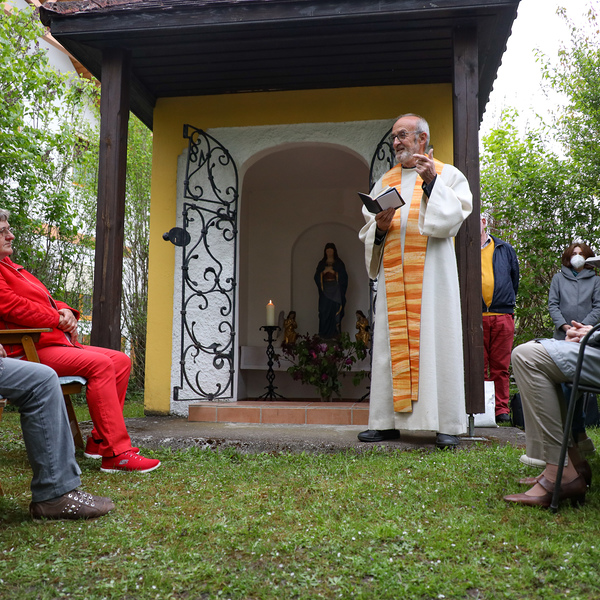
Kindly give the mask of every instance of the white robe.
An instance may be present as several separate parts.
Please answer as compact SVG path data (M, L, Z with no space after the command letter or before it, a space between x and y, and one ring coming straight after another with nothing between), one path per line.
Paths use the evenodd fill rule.
M363 208L366 224L358 234L364 243L367 270L371 279L378 278L373 341L372 373L370 395L369 429L398 429L428 431L457 435L467 433L467 419L465 401L461 312L457 266L453 238L472 209L472 197L467 180L459 170L450 165L444 165L441 175L436 178L430 199L424 193L420 208L419 229L421 234L429 236L424 267L421 315L419 388L418 401L414 402L410 413L395 413L393 407L393 391L386 291L382 257L385 241L380 245L375 244L376 223L373 215ZM417 174L414 169L403 169L401 194L406 203L401 209L401 241L403 247L407 220ZM371 191L375 196L382 189L381 178Z

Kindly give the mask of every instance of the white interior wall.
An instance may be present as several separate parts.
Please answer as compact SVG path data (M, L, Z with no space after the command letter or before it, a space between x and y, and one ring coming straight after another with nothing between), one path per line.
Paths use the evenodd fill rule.
M349 274L346 316L342 324L343 331L355 332L354 312L359 308L368 310L368 280L364 264L364 251L357 234L364 223L357 191L368 188L368 168L362 160L339 147L313 145L282 149L263 158L249 169L243 179L240 236L244 240L240 254L240 344L244 346L263 345L264 333L258 328L265 323L267 302L272 298L277 312L293 310L297 312L298 329L300 333L316 333L318 329L318 292L313 276L327 242L334 242Z

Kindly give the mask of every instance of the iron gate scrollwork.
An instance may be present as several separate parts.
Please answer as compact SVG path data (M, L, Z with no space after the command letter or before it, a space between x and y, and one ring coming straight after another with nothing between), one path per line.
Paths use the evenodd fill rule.
M374 153L371 160L369 179L369 189L371 190L380 177L390 169L395 166L396 162L394 149L390 137L393 128L391 127L380 140ZM377 291L377 279L373 280L369 279L370 295L369 319L373 331L374 327L375 311L375 299ZM370 342L373 343L373 335Z
M183 234L176 236L182 248L180 383L173 390L174 400L193 399L213 400L233 396L235 369L235 330L237 267L238 207L238 177L237 168L229 152L214 138L205 132L185 124L183 136L189 141L183 193L182 224ZM179 398L182 389L194 398Z
M371 190L375 184L383 174L393 167L394 167L396 163L395 154L392 143L390 140L390 136L393 128L391 127L381 139L371 160L369 179L369 189Z

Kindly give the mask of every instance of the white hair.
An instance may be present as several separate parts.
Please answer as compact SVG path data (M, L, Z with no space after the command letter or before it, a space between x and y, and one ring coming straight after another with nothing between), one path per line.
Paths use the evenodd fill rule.
M427 138L428 144L430 141L430 132L429 125L425 118L415 113L406 113L399 116L396 120L396 122L401 119L405 117L412 117L417 119L416 129L416 133L420 133L423 132L427 134Z

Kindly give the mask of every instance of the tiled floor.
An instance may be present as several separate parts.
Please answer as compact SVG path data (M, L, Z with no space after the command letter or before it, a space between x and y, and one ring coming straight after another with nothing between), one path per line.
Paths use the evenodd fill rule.
M188 422L223 422L246 423L281 424L332 425L360 425L365 427L368 423L369 403L352 401L344 402L292 401L275 401L250 400L233 402L199 402L189 406Z

